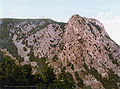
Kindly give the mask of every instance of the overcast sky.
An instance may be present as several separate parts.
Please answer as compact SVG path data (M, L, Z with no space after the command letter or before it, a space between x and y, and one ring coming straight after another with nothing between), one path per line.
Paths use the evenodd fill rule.
M67 22L72 15L74 14L78 14L85 17L92 18L90 17L95 18L101 21L103 24L106 30L112 39L120 45L120 0L0 0L0 18L36 18L50 18L57 21Z

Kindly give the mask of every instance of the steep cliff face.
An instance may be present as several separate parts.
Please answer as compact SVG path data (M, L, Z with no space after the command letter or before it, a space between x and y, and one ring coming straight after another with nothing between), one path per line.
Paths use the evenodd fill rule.
M33 74L40 71L35 69L37 68L38 69L43 66L42 65L43 60L45 62L54 69L54 72L58 75L61 73L66 72L71 80L75 83L77 89L91 89L89 88L96 89L119 89L120 87L120 48L109 36L106 32L103 26L99 21L95 19L82 17L78 15L74 15L69 19L68 23L59 23L49 19L31 20L30 19L26 20L17 20L15 19L11 20L3 19L1 24L0 25L1 30L0 31L0 48L5 49L7 49L12 55L18 59L21 58L25 59L23 60L17 60L19 61L21 65L27 64L31 64L31 65L33 69ZM36 61L34 57L43 58L41 57L46 57L49 59L45 60L40 59Z
M63 45L65 45L63 50L59 55L60 60L59 60L55 63L53 63L53 67L55 67L57 71L55 72L59 74L61 65L63 66L61 67L67 69L64 71L71 73L75 82L77 86L77 88L84 87L84 83L87 86L91 86L91 88L96 89L102 89L106 88L107 89L111 89L113 88L118 89L120 86L120 48L109 36L106 32L103 26L98 20L92 19L91 18L89 19L81 17L78 15L73 15L70 19L67 26L66 31L64 34L63 41L65 44ZM81 81L83 81L83 87L81 82ZM59 65L56 67L57 63ZM113 78L116 77L117 79Z

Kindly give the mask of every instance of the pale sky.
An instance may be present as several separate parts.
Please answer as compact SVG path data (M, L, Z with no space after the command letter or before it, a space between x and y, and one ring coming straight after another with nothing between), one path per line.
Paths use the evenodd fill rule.
M78 14L81 16L83 16L89 18L95 18L102 22L106 30L112 39L120 45L120 0L0 0L0 18L44 18L50 18L57 21L68 22L69 18L74 14Z

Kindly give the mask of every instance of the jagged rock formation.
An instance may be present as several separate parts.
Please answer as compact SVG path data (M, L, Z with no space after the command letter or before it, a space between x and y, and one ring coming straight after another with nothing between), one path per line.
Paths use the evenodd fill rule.
M4 49L4 48L8 50L14 56L15 56L22 65L26 64L30 64L35 67L37 67L37 63L34 61L29 59L30 55L31 57L30 53L33 52L35 56L39 56L39 58L46 56L50 59L53 59L50 57L52 57L58 53L58 51L61 51L63 43L62 43L61 39L63 35L64 31L63 26L64 28L65 23L56 22L52 20L48 19L40 19L36 20L30 19L26 20L22 19L3 19L2 22L3 24L0 25L1 26L0 37L0 47ZM23 60L20 59L23 58Z
M13 44L15 51L17 48L18 56L24 58L24 61L20 61L22 65L26 64L27 63L31 64L34 68L34 69L39 66L42 66L38 63L42 61L37 61L31 60L31 56L30 54L32 53L40 58L46 56L48 57L48 60L46 60L46 63L53 68L55 72L58 76L61 72L67 72L69 75L70 79L74 81L77 89L89 88L96 89L119 89L120 87L120 48L109 36L106 32L103 26L99 21L95 19L82 17L78 15L73 15L70 19L68 23L60 23L50 20L15 20L7 23L7 30L9 30L8 34L9 32L8 38L3 37L5 36L0 36L1 39L0 44L0 48L5 48L9 51L12 49L8 48L2 44L4 44L10 41L10 44ZM2 24L4 24L4 21L2 21ZM2 30L4 25L3 26L1 25ZM3 29L1 33L0 34L3 33ZM37 71L35 69L34 73ZM13 53L11 50L11 54ZM9 40L11 39L12 41Z

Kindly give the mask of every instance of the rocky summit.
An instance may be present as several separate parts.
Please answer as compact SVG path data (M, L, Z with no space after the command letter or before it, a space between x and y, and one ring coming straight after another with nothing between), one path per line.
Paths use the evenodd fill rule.
M50 67L54 69L54 73L58 76L60 73L65 72L71 80L75 83L76 89L120 89L120 46L113 41L107 33L104 28L103 24L98 21L98 20L91 18L82 17L78 15L74 14L69 20L68 23L57 22L53 20L49 19L0 19L0 49L3 50L8 51L17 61L21 65L30 64L32 67L32 73L33 75L38 72L41 72L44 67L44 63L47 63ZM44 57L48 58L46 60L42 60L40 59ZM36 58L40 58L37 61Z

